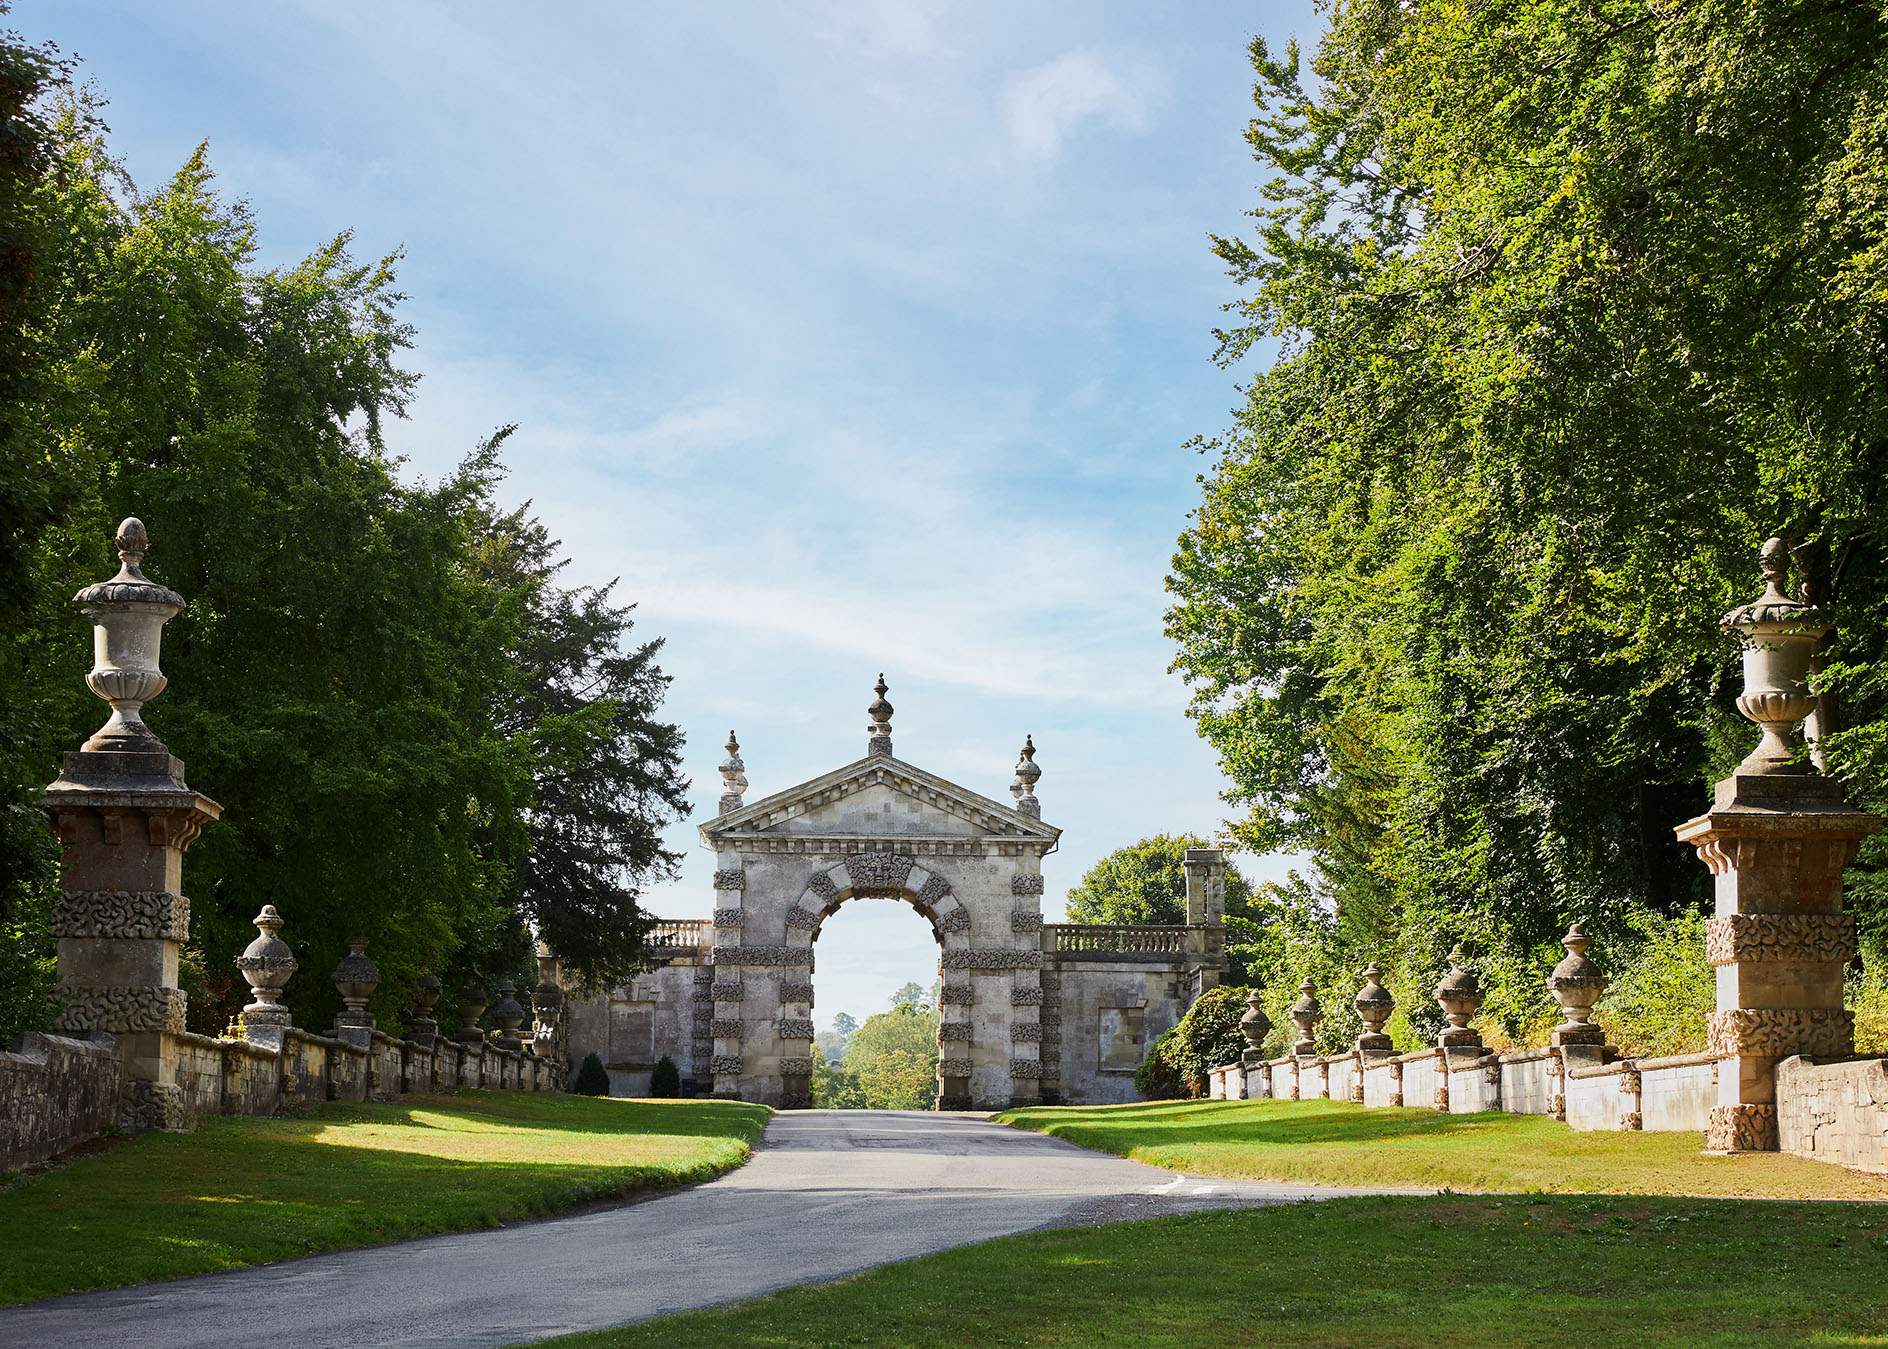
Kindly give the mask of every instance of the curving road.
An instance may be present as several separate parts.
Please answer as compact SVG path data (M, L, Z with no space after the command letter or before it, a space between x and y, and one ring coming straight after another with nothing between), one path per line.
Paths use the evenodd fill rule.
M1200 1209L1322 1198L1367 1191L1188 1178L968 1115L877 1111L800 1111L775 1114L749 1164L713 1182L646 1201L508 1229L427 1239L134 1288L71 1296L0 1310L0 1343L50 1348L227 1349L232 1344L293 1344L298 1349L355 1349L367 1345L479 1347L505 1345L722 1303L792 1285L836 1279L878 1265L1030 1229L1110 1221Z

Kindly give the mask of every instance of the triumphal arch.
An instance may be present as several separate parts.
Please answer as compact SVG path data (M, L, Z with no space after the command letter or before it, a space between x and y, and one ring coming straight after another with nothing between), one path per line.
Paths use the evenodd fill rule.
M1044 924L1042 863L1062 832L1041 820L1035 746L1026 737L1005 804L894 756L890 705L882 676L868 710L867 755L819 777L751 802L738 745L730 735L719 813L699 830L715 857L713 918L657 924L653 947L663 964L610 995L572 1009L572 1056L596 1046L625 1094L636 1094L651 1055L667 1053L705 1094L790 1107L809 1104L812 1067L815 944L824 921L851 898L894 898L910 905L928 921L940 952L939 1109L995 1108L1041 1100L1133 1100L1132 1075L1151 1041L1217 980L1222 965L1223 861L1215 850L1188 857L1189 922L1185 926L1125 928Z

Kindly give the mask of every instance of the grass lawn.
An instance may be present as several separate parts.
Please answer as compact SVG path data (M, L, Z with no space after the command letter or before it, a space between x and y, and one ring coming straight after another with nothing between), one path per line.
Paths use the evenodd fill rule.
M1556 1346L1888 1346L1888 1208L1873 1205L1530 1195L1340 1200L1024 1235L891 1266L849 1280L553 1342L562 1346L790 1349L830 1345L954 1349L967 1345L1170 1346L1261 1344L1409 1349Z
M1203 1176L1397 1188L1448 1188L1461 1191L1754 1196L1805 1199L1888 1199L1888 1180L1779 1154L1704 1157L1699 1133L1575 1132L1548 1117L1503 1114L1447 1115L1424 1109L1369 1108L1345 1102L1252 1100L1159 1102L1107 1107L1049 1107L1009 1110L997 1119L1146 1163Z
M483 1228L649 1189L708 1179L745 1161L770 1112L764 1107L712 1101L641 1101L468 1090L383 1105L328 1104L288 1118L209 1117L194 1134L147 1134L41 1175L13 1176L0 1194L0 1302L18 1302L68 1292L181 1276L422 1235Z

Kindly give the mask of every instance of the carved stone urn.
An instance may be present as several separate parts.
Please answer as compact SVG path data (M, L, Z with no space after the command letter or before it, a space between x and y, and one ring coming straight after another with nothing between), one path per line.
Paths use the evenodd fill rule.
M407 1038L425 1047L431 1047L437 1037L438 1025L432 1014L442 992L441 982L430 969L423 969L415 985L411 1015L409 1019Z
M524 1009L516 998L517 989L511 980L505 979L498 984L497 989L500 1000L492 1009L492 1017L499 1030L496 1042L498 1048L520 1052L523 1046L517 1031L525 1016Z
M280 995L299 964L288 945L277 935L285 923L273 906L266 904L253 921L260 933L234 962L252 990L253 1000L241 1010L245 1027L287 1027L292 1024L290 1010L280 1001Z
M1479 1033L1469 1028L1468 1023L1482 1005L1484 997L1464 949L1459 945L1449 954L1450 970L1437 985L1434 996L1444 1011L1449 1026L1438 1035L1437 1045L1444 1049L1478 1049L1483 1045Z
M1366 1029L1354 1043L1360 1053L1382 1054L1393 1050L1392 1039L1382 1029L1394 1010L1394 997L1381 984L1382 969L1373 960L1363 972L1364 984L1354 999L1354 1004Z
M1292 1006L1290 1015L1298 1030L1298 1037L1291 1048L1295 1056L1316 1056L1315 1029L1323 1017L1322 1007L1315 995L1313 982L1307 977L1302 982L1299 989L1301 996Z
M1763 545L1760 564L1766 590L1757 600L1730 611L1723 619L1724 631L1737 633L1743 644L1744 688L1736 701L1740 711L1763 730L1759 745L1738 765L1738 773L1767 774L1807 773L1814 770L1802 761L1799 725L1816 706L1808 682L1810 658L1818 642L1831 630L1822 612L1790 596L1784 589L1790 566L1788 548L1781 538L1772 538Z
M1605 1030L1590 1023L1593 1006L1603 994L1610 981L1585 954L1590 944L1579 922L1573 922L1562 940L1568 955L1555 966L1546 983L1562 1009L1562 1020L1551 1036L1553 1045L1604 1045Z
M94 625L94 667L86 676L87 687L113 707L106 723L81 746L86 751L162 752L164 746L142 721L141 707L163 690L167 682L159 666L162 627L186 606L180 594L148 580L141 571L141 560L149 545L144 524L134 516L121 522L115 539L122 565L113 579L83 588L74 599Z
M336 1018L336 1029L373 1030L376 1018L367 1010L367 1003L380 983L380 973L376 965L365 953L367 942L366 937L357 935L348 939L349 954L342 959L333 971L332 978L345 1006Z
M1263 1042L1272 1028L1272 1023L1264 1011L1262 1004L1263 984L1255 977L1246 1001L1248 1009L1239 1021L1239 1028L1249 1047L1241 1055L1243 1066L1252 1067L1264 1062Z
M478 983L475 976L469 973L465 983L459 991L461 1026L453 1038L458 1041L470 1045L483 1045L485 1037L478 1023L488 1003L487 993Z
M731 730L725 747L728 755L718 770L723 782L719 808L721 814L729 814L742 808L745 791L749 784L744 771L744 762L740 755L740 748L735 733Z

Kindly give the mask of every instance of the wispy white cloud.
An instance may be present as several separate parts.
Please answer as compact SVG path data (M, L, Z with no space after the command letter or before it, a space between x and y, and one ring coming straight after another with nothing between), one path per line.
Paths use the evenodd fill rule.
M1147 94L1140 81L1126 77L1094 51L1078 49L1011 78L1006 93L1009 131L1016 145L1027 154L1042 159L1054 156L1083 123L1097 121L1120 129L1141 130L1147 125Z

